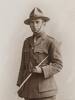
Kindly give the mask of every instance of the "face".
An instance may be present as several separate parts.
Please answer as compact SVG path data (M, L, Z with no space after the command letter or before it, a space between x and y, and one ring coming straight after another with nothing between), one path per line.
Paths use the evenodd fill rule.
M42 30L45 22L41 19L35 19L36 20L32 20L30 23L30 27L33 33L40 33Z

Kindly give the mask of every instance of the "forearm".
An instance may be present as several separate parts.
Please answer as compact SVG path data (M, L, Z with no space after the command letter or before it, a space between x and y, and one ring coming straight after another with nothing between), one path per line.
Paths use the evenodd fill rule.
M62 62L58 63L51 63L48 65L42 67L43 75L44 73L44 78L48 78L53 75L61 71L62 67L63 67Z

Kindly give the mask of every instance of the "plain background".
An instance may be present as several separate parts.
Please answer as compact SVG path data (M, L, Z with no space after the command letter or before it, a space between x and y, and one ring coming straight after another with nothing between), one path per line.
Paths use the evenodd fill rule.
M30 28L24 24L24 20L29 16L31 10L35 7L39 7L43 11L45 15L51 18L51 20L47 23L46 28L47 33L48 33L56 38L60 41L62 41L62 47L61 51L63 56L63 70L55 76L56 78L57 85L59 90L57 96L57 100L75 100L75 38L74 40L75 34L75 0L0 0L0 100L23 100L17 96L17 92L18 86L17 88L16 83L20 66L21 59L21 55L23 43L24 39L29 36L32 35Z

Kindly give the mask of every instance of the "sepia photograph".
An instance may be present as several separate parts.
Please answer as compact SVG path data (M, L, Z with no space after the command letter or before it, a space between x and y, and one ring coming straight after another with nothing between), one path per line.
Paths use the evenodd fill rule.
M27 0L9 0L0 0L0 52L0 100L75 100L75 67L74 58L75 60L74 54L75 56L74 50L75 52L75 38L74 40L75 34L75 27L74 29L75 23L75 1L73 0Z

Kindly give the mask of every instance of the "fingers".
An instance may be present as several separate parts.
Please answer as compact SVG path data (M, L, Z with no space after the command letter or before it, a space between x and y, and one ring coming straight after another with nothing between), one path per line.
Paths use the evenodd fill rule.
M35 68L31 71L35 73L37 72L37 69Z
M42 73L42 71L40 67L36 66L35 67L33 70L34 73Z

